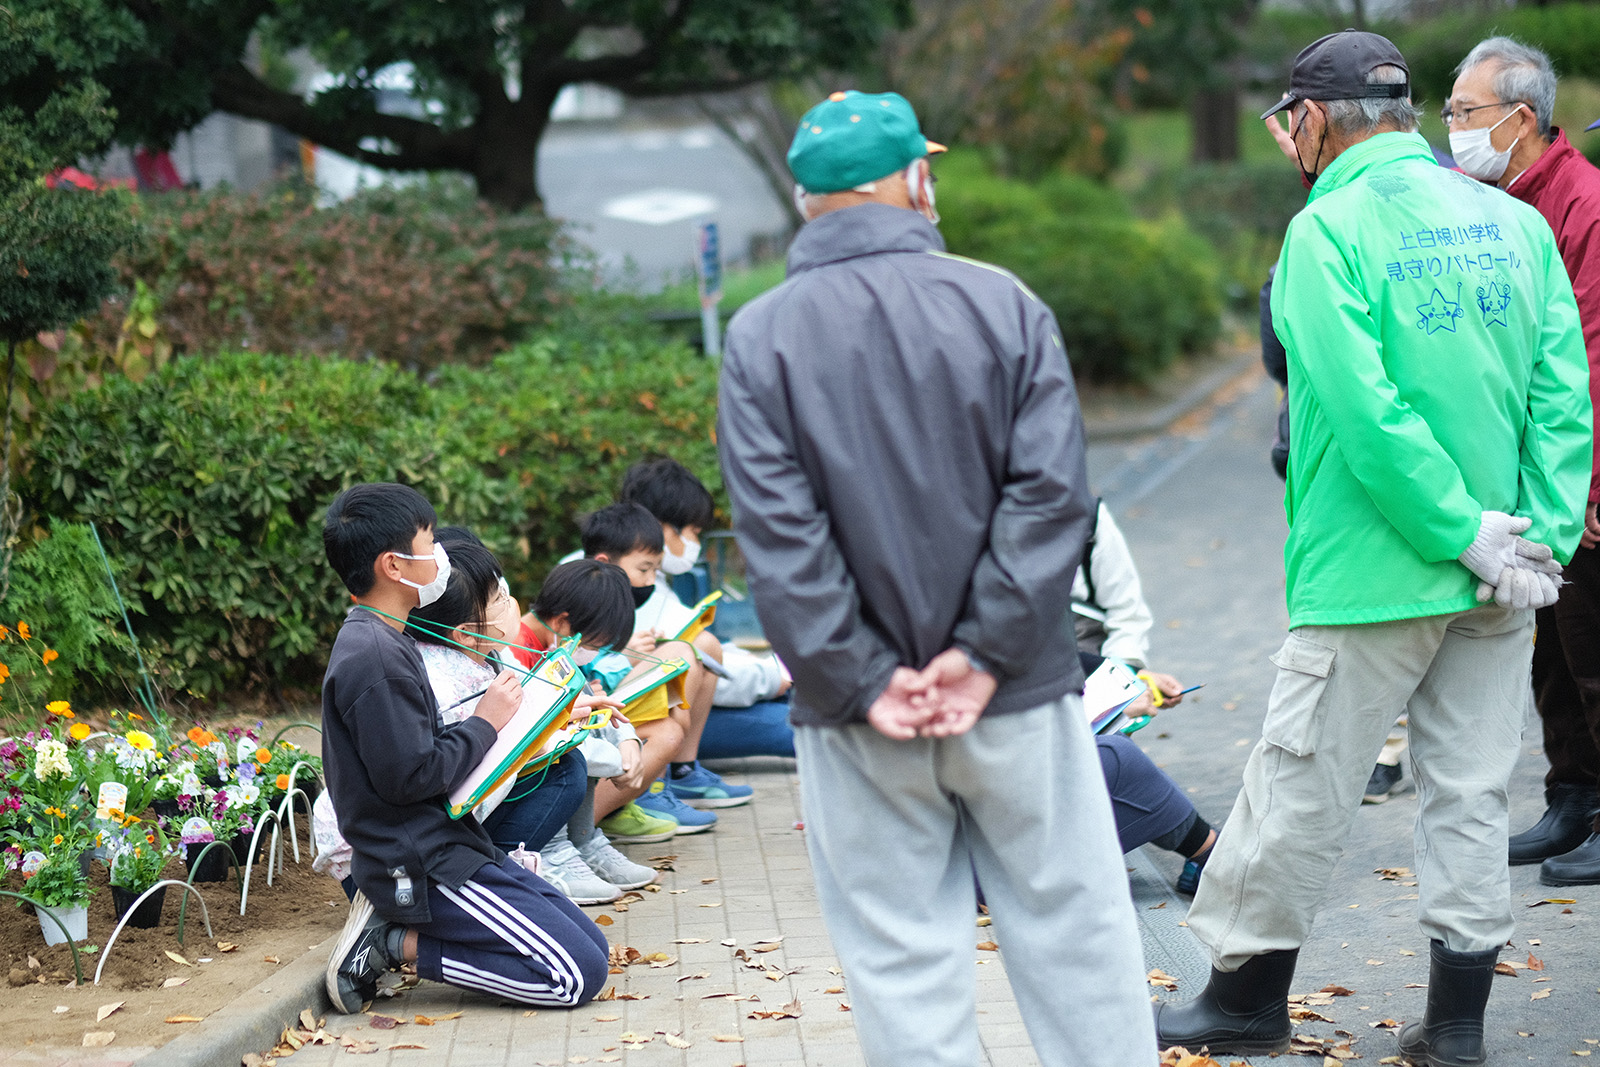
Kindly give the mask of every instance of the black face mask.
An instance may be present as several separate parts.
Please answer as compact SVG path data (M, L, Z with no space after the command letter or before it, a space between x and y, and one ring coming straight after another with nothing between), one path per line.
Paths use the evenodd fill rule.
M1300 168L1304 187L1309 190L1313 187L1319 175L1319 170L1314 169L1308 171L1302 164ZM1316 158L1313 162L1313 168L1318 168L1320 164L1320 158L1324 148L1327 129L1325 124L1319 139ZM1299 126L1291 132L1291 140L1296 143L1298 156L1297 137L1309 116L1309 108L1308 106Z
M642 608L645 604L653 595L656 590L656 586L653 584L645 586L630 586L636 611Z

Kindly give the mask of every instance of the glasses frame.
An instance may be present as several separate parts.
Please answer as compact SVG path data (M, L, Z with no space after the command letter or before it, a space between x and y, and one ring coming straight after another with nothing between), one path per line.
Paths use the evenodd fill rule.
M1458 109L1451 108L1448 104L1441 108L1438 116L1447 128L1452 127L1457 116L1464 122L1469 120L1471 113L1488 108L1502 106L1521 106L1525 103L1521 101L1498 101L1488 104Z

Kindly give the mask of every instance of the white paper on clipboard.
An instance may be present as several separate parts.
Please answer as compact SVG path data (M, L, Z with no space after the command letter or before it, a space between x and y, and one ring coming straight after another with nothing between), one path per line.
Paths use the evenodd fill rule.
M1131 667L1119 661L1107 659L1086 679L1083 699L1085 711L1093 733L1100 734L1107 732L1115 726L1125 708L1149 690Z
M542 670L525 675L522 688L523 698L518 710L498 733L496 739L476 768L449 793L451 805L461 805L487 780L497 776L505 763L516 751L529 733L536 732L552 706L566 696L566 687L539 676L546 671ZM561 673L557 668L552 674Z

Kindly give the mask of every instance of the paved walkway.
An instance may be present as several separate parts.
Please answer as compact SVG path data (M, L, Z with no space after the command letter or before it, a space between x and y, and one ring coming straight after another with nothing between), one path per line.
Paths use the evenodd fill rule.
M598 1000L575 1011L527 1011L429 982L372 1008L405 1020L461 1013L460 1017L423 1027L411 1022L391 1030L375 1030L369 1016L329 1017L326 1030L334 1036L376 1042L380 1050L367 1064L466 1066L590 1064L797 1067L851 1067L862 1064L847 1006L849 1000L820 917L807 858L792 760L762 759L720 765L731 779L754 786L754 803L721 812L717 830L656 845L624 846L636 861L671 855L673 869L663 872L660 892L644 893L620 912L613 906L585 909L590 915L614 920L603 929L613 946L648 957L610 977L619 999ZM983 1041L990 1065L1016 1067L1035 1063L997 953L975 949ZM342 1063L346 1052L336 1045L305 1047L286 1062L296 1067ZM792 1010L799 1018L751 1019L751 1013ZM424 1044L427 1051L388 1048L399 1044ZM984 929L974 927L974 946L987 939Z

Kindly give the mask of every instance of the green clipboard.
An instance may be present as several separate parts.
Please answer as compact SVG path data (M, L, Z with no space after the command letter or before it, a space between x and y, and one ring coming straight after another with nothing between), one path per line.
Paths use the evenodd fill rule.
M568 723L573 702L584 685L584 676L572 659L571 652L578 642L574 638L545 654L523 678L524 699L519 710L502 729L481 762L448 796L447 811L453 820L463 817L536 756L549 737Z
M691 641L710 626L715 618L716 610L715 603L724 596L721 590L711 592L692 607L693 617L669 640Z

